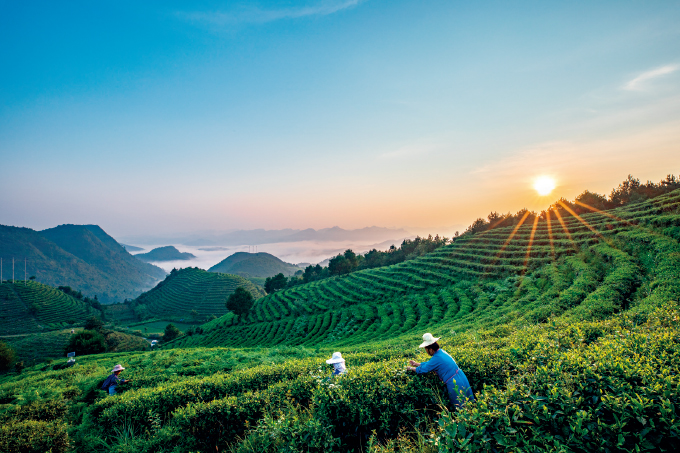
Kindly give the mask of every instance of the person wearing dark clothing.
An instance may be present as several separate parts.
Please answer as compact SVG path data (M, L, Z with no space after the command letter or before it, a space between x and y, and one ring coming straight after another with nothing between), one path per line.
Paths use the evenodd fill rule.
M446 384L450 402L457 408L461 408L468 401L474 401L474 396L467 378L463 372L458 366L455 361L448 353L441 349L437 343L438 338L434 338L431 333L426 333L423 337L423 342L420 347L425 348L428 355L432 357L428 362L420 363L410 360L408 370L414 371L418 374L423 374L432 371Z
M131 380L126 380L119 377L119 375L124 368L119 364L113 368L112 373L103 383L101 389L108 391L109 395L115 395L117 385L128 382Z

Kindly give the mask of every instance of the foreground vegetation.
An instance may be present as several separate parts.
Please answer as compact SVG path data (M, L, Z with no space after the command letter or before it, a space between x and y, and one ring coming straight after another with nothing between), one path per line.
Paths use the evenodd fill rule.
M680 190L605 211L581 201L582 213L565 203L541 217L524 213L516 223L468 234L426 255L384 268L368 269L283 290L258 299L251 310L239 315L230 312L167 344L159 351L95 355L77 359L77 366L63 369L61 363L42 364L0 377L0 451L159 452L218 451L249 452L497 452L673 451L680 441ZM428 360L417 346L426 330L442 337L440 343L466 372L477 400L458 411L446 406L446 390L435 376L417 376L404 370L409 359ZM109 398L98 386L118 362L126 368L124 377L133 379ZM328 380L331 370L323 361L338 349L347 360L348 374Z

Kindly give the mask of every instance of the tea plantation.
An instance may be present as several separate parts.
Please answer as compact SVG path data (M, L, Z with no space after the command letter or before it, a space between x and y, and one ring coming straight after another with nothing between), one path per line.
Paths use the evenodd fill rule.
M428 255L388 267L365 270L276 292L258 299L248 315L237 317L230 313L203 325L199 332L181 337L155 352L96 355L78 359L78 365L65 369L47 363L0 377L0 451L158 452L221 451L244 452L499 452L675 451L680 443L680 190L652 199L605 212L590 209L583 215L569 209L550 211L546 217L462 237ZM459 410L447 407L446 389L435 376L417 376L404 370L409 359L428 360L417 347L424 332L432 332L463 369L476 393L476 401ZM122 377L133 379L116 396L107 396L97 388L117 362L126 367ZM335 350L343 351L349 372L328 381L331 370L323 361Z
M150 291L144 293L134 300L131 305L138 316L143 319L151 317L170 320L190 319L192 310L196 311L200 319L204 320L211 315L221 316L227 312L225 304L228 297L239 286L245 287L257 298L264 295L263 290L241 276L211 272L196 268L184 268L179 270L173 270L166 278Z
M33 334L38 332L61 329L74 325L82 325L86 318L94 315L101 316L100 311L94 309L84 302L46 285L32 281L14 283L6 281L0 284L0 329L1 335Z

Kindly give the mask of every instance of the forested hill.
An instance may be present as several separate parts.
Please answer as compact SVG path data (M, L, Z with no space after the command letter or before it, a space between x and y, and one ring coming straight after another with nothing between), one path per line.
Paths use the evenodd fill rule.
M195 258L194 254L180 252L173 246L165 246L156 248L146 253L134 254L135 258L145 262L184 260L189 260Z
M209 272L218 272L238 275L246 277L270 277L282 273L286 276L292 275L301 269L294 265L283 261L277 257L268 253L261 252L255 253L237 252L222 261L209 269Z
M167 274L161 269L138 260L131 255L119 244L96 225L64 225L39 232L30 229L7 226L0 226L0 256L3 260L2 280L12 279L12 269L11 262L14 257L14 275L16 280L22 280L26 277L35 276L37 281L53 286L69 286L89 297L97 296L101 303L112 303L134 298L143 291L152 287Z

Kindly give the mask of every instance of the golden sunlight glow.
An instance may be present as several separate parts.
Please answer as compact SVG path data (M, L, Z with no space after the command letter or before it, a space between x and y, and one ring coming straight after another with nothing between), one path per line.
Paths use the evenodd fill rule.
M539 195L544 196L549 194L553 191L556 186L555 180L548 176L541 176L536 179L533 186L536 191L537 191Z

